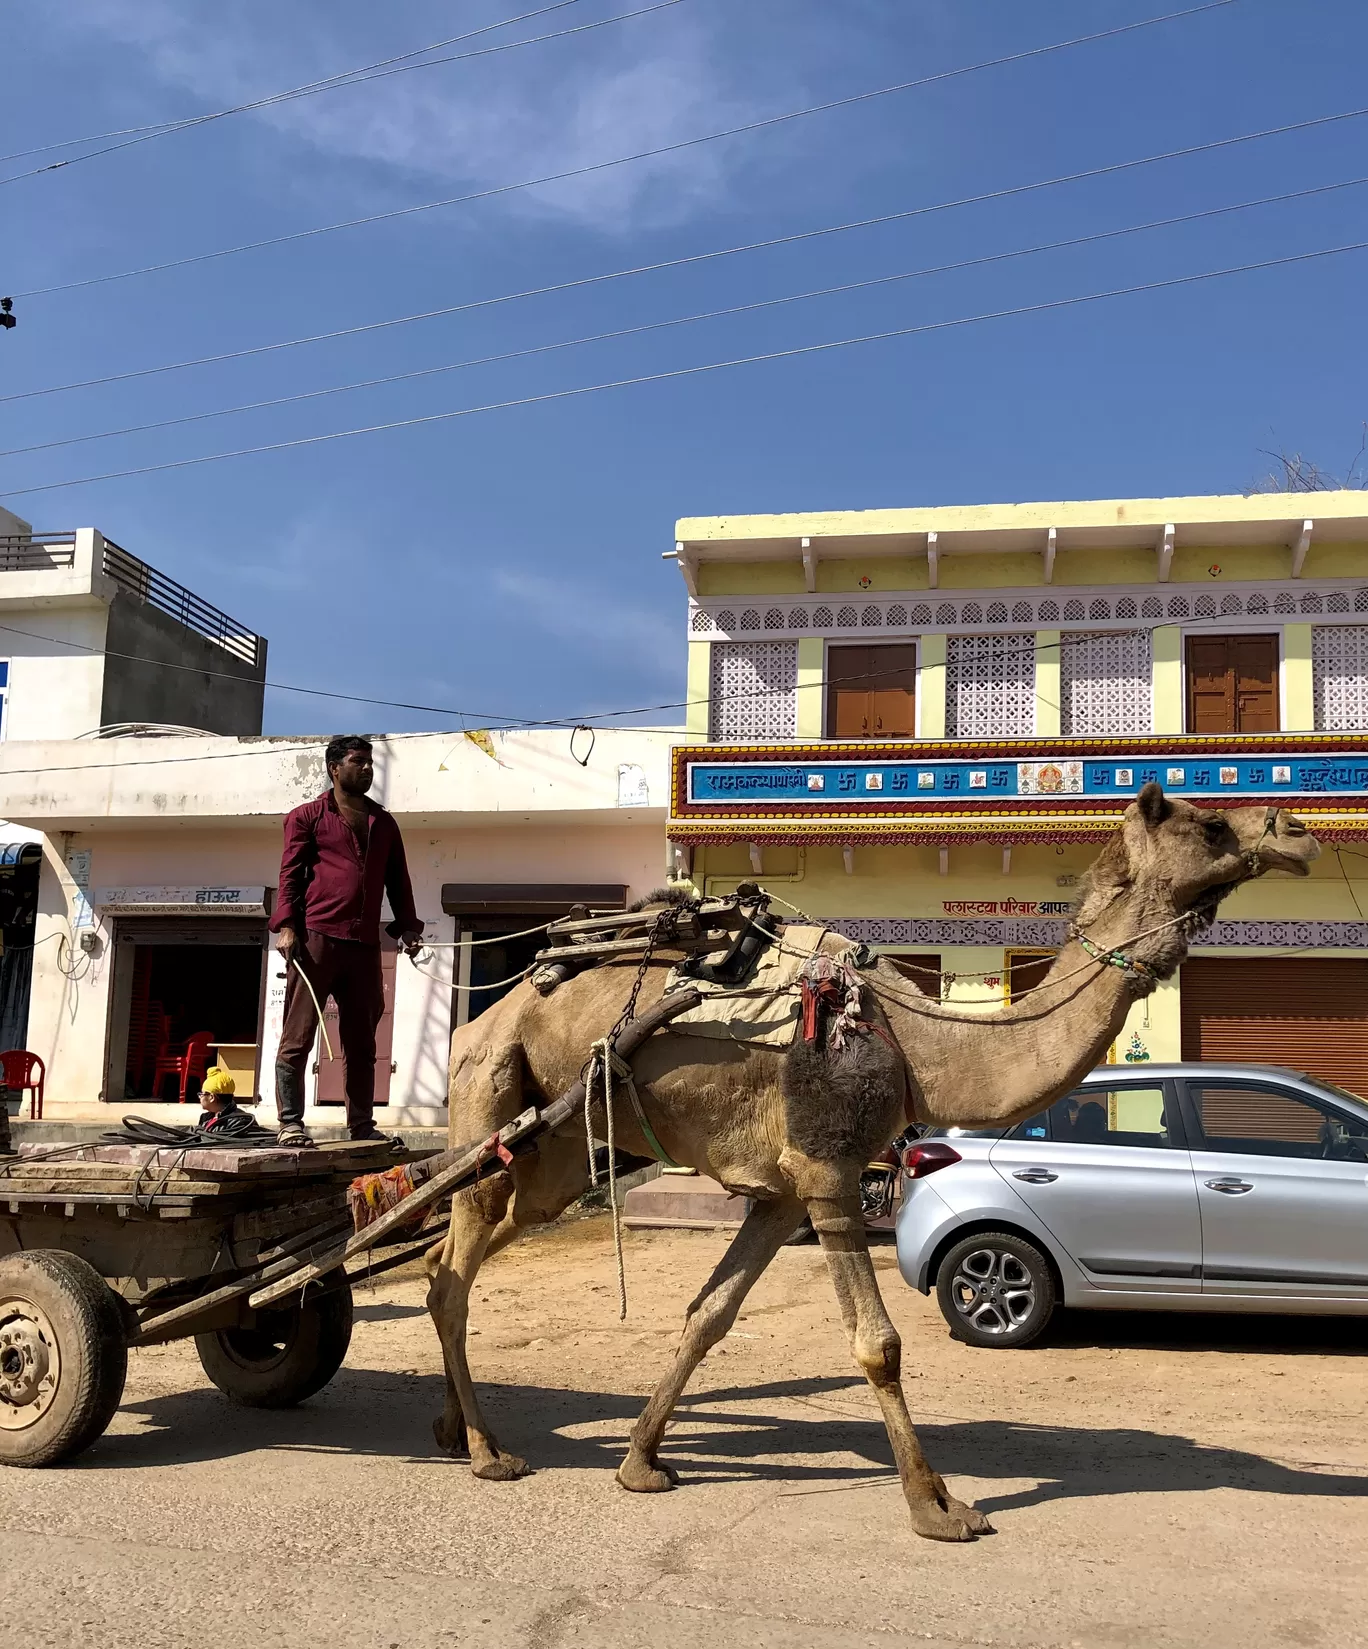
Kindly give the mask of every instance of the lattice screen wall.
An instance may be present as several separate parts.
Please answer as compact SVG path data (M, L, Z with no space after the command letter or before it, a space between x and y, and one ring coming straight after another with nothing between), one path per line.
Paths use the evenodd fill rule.
M1030 736L1034 731L1035 667L1033 633L1008 633L996 635L949 636L947 642L946 734L951 737L994 736Z
M1147 733L1152 731L1152 651L1150 631L1117 631L1063 635L1061 645L1061 733L1066 734L1096 734Z
M710 735L715 740L790 739L796 736L797 686L797 642L766 642L716 643L711 647Z
M1351 731L1368 729L1368 625L1342 625L1338 626L1314 626L1312 651L1315 725L1317 730Z

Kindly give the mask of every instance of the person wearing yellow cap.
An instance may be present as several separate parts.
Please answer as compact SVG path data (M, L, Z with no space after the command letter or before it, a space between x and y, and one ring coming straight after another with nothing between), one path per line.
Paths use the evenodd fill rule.
M197 1123L198 1128L218 1135L233 1136L256 1132L258 1127L255 1118L236 1104L234 1080L228 1072L216 1066L207 1071L201 1085L200 1097L203 1108Z

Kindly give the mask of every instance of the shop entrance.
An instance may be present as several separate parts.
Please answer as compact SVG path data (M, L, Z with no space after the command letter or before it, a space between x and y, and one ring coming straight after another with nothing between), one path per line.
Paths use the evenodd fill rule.
M180 1077L167 1071L167 1061L191 1055L185 1098L197 1100L204 1064L224 1063L233 1071L238 1100L250 1102L257 1097L267 935L265 920L212 917L193 919L116 918L109 1041L104 1098L111 1101L172 1101L180 1098Z
M621 884L445 884L442 891L443 910L456 918L457 965L452 1018L453 1026L464 1025L481 1014L514 987L535 956L548 942L541 924L566 915L575 907L608 911L624 909L629 888Z

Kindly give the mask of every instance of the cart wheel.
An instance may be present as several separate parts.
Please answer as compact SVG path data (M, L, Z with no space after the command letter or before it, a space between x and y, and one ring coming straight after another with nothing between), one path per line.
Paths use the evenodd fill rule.
M297 1299L254 1313L254 1326L225 1329L194 1336L202 1368L217 1387L235 1401L251 1407L282 1408L301 1402L324 1387L343 1363L352 1334L353 1306L350 1285L339 1271L320 1279L330 1292L310 1296L301 1307Z
M0 1259L0 1462L13 1466L42 1467L66 1460L86 1449L105 1431L121 1400L127 1371L127 1347L124 1323L118 1300L94 1268L78 1256L58 1250L30 1250Z

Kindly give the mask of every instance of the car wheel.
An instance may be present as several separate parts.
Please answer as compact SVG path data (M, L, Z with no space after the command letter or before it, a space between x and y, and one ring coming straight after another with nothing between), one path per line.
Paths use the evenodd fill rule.
M937 1276L937 1301L953 1335L965 1343L986 1348L1018 1349L1033 1342L1044 1332L1056 1309L1057 1295L1053 1273L1044 1255L1031 1242L1009 1233L988 1231L974 1234L954 1245L942 1259Z

